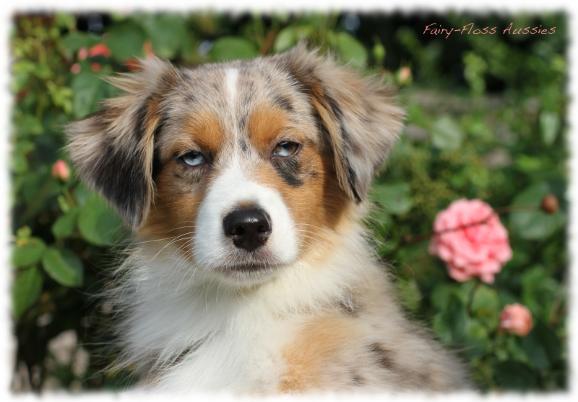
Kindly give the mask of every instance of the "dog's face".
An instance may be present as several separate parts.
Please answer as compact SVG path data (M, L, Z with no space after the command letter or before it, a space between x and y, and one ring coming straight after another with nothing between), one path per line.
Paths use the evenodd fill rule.
M286 54L244 62L208 65L192 69L179 69L155 59L144 63L140 72L111 79L112 83L127 93L123 96L105 101L101 111L68 127L71 155L81 177L104 195L143 239L163 239L176 245L180 253L194 266L236 284L251 284L261 281L301 258L329 231L334 231L350 210L365 198L375 169L381 165L401 126L402 113L393 105L388 92L380 83L361 78L355 73L302 48L298 48Z

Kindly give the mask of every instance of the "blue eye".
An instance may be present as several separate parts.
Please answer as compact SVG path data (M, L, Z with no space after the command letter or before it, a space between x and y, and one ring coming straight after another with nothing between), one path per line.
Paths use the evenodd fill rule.
M188 166L193 167L197 167L206 163L206 159L205 157L201 152L197 151L191 151L183 155L178 158L180 161Z
M295 142L289 141L282 141L278 143L273 151L273 156L280 157L289 157L294 155L298 152L300 148L300 144Z

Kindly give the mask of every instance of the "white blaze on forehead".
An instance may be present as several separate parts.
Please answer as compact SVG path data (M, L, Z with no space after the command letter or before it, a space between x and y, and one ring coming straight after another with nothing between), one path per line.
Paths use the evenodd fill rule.
M227 97L230 109L233 110L235 109L236 101L235 103L237 92L237 84L239 71L235 68L227 68L225 71L225 85Z
M272 232L265 246L275 263L282 264L291 263L297 257L298 249L298 243L295 226L290 213L280 194L276 189L265 186L250 179L245 173L247 169L238 157L234 157L226 169L214 180L201 204L197 218L195 236L193 240L196 258L201 265L210 268L232 265L240 261L231 260L231 256L238 252L230 238L226 237L223 230L223 220L226 215L241 204L250 203L266 211L271 219Z
M237 95L237 90L239 71L237 68L227 68L225 71L225 88L227 103L228 111L231 118L231 122L232 134L235 139L239 137L238 130L236 111L237 101L236 103ZM237 140L236 139L233 143L236 149Z

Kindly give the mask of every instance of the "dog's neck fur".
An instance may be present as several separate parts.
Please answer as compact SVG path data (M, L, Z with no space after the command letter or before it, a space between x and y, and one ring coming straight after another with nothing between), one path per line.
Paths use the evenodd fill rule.
M272 351L282 349L281 345L288 340L290 323L298 322L326 310L331 311L350 302L352 290L384 285L385 279L374 283L375 277L384 276L376 264L366 264L374 259L361 225L353 224L347 229L347 234L327 234L328 247L318 246L293 266L283 267L277 276L270 281L249 289L234 288L216 281L180 258L172 246L160 247L156 250L147 243L137 247L121 268L124 272L116 300L124 300L125 307L120 330L125 351L122 358L128 363L152 372L161 385L171 389L180 384L194 383L194 388L220 389L227 388L242 391L245 386L256 387L248 378L263 382L261 386L265 392L272 385L262 378L274 377L280 365ZM184 382L180 375L189 376L190 380Z

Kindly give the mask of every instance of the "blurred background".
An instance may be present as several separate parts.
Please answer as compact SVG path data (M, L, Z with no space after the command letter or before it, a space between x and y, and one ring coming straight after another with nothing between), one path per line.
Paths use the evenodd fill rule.
M562 390L567 388L566 190L567 178L566 118L567 102L567 17L563 14L382 14L335 13L323 14L81 14L31 14L14 16L11 36L13 112L11 175L12 233L12 310L16 352L13 362L13 390L17 392L52 390L112 390L132 384L131 373L106 369L114 356L107 327L114 310L97 296L106 286L106 275L127 234L102 199L77 182L64 149L63 124L94 111L100 100L116 93L101 77L114 73L136 69L135 58L156 55L182 65L267 55L287 50L302 39L331 52L351 67L378 74L399 89L400 101L407 111L407 124L386 169L376 181L371 196L376 209L368 219L380 257L388 263L407 314L432 329L437 338L462 356L480 390ZM514 255L490 285L476 279L460 283L451 279L443 262L427 253L435 215L459 198L480 198L495 208L508 231ZM526 305L533 319L533 329L523 337L500 328L500 312L511 302ZM495 35L455 33L447 38L423 33L426 25L433 23L452 28L474 23L476 27L497 26ZM515 27L556 27L555 34L501 34L510 23Z

